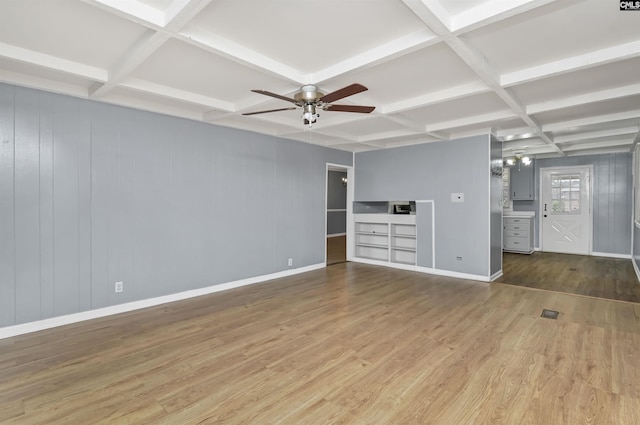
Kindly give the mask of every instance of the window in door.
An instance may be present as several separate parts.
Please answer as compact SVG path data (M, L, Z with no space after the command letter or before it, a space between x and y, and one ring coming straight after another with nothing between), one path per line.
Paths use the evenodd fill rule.
M551 212L554 214L580 214L580 174L571 174L569 175L553 175L551 178L551 193L552 197L551 202Z

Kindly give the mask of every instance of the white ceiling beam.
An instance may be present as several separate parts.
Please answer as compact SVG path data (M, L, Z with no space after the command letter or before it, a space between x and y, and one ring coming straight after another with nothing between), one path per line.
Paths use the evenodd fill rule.
M480 81L473 82L452 87L442 90L425 94L385 105L379 108L383 114L392 114L420 108L437 104L462 98L491 91L487 85Z
M398 38L347 59L339 63L330 66L311 74L308 74L306 84L319 84L334 77L345 73L363 69L400 57L434 44L438 42L438 38L428 31L422 30Z
M99 7L104 10L114 12L118 15L134 21L157 27L162 27L164 24L165 17L163 12L148 5L140 1L106 0L82 0L86 3Z
M499 129L495 132L496 137L501 139L505 139L505 141L519 139L528 138L532 137L532 129L528 127L519 127L521 128L507 129L503 130Z
M166 30L158 32L152 29L148 29L118 60L109 70L109 81L104 84L96 84L90 88L89 95L93 98L97 98L102 96L115 87L128 76L133 72L162 46L171 36L168 31L178 31L212 1L210 0L174 0L163 14L163 19L162 24Z
M108 72L104 69L99 68L68 60L38 52L16 46L2 42L0 42L0 58L7 59L52 70L96 81L106 81L108 77Z
M427 12L425 16L426 18L431 19L431 17L435 17L438 23L445 29L451 33L451 16L448 12L445 7L442 6L442 0L402 0L405 4L425 22L421 14L425 12L425 7Z
M575 128L592 125L625 120L635 120L640 123L640 110L634 110L623 112L582 118L560 122L547 124L542 126L543 131L550 132L560 131Z
M500 79L501 85L507 87L528 82L535 81L540 79L589 68L609 63L616 62L633 58L640 56L640 40L631 42L559 60L503 74Z
M94 99L103 96L108 92L118 85L156 51L169 39L169 35L151 30L147 30L118 60L109 72L109 78L107 82L103 84L96 84L89 89L89 96Z
M573 145L563 146L563 151L567 152L572 151L589 149L600 148L605 148L611 146L618 146L629 145L633 144L633 137L627 137L625 138L617 138L611 139L604 141L585 143L577 143Z
M629 153L629 146L621 146L619 147L599 148L578 150L567 153L567 156L574 156L595 155L605 154L622 153Z
M170 99L177 100L193 104L199 105L230 112L235 110L233 104L203 95L179 89L172 87L138 79L128 79L120 84L121 87L125 87L134 90Z
M507 1L501 0L492 0L466 10L452 17L450 27L451 31L458 34L469 31L503 20L544 5L557 0L511 0Z
M638 125L633 127L629 127L619 128L575 134L562 136L556 136L554 139L555 142L560 144L565 143L577 142L592 139L605 138L623 135L636 134L639 130Z
M621 98L640 94L640 83L632 85L574 96L529 105L526 110L528 114L536 114L560 109L573 107L592 103Z
M284 64L223 37L210 35L210 34L205 35L192 32L183 32L176 35L179 40L214 54L221 56L248 67L266 72L277 77L283 78L300 85L306 84L307 79L307 75L298 70Z
M453 131L449 133L449 137L451 140L458 139L475 136L485 136L491 134L493 130L492 127L479 127L481 128L463 129L457 131Z
M449 138L447 136L434 132L428 132L425 124L421 124L407 118L401 115L385 115L385 118L415 131L418 134L423 134L430 137L440 140L446 140Z
M364 143L387 140L390 139L395 139L407 137L413 137L418 135L414 132L405 129L395 130L385 132L377 133L365 136L361 136L357 138L358 141Z
M480 124L490 123L506 119L517 117L512 110L507 110L503 111L493 112L470 117L466 117L452 120L429 124L427 126L427 132L435 132L443 130Z
M178 31L194 18L206 7L213 1L211 0L173 0L164 12L164 27L169 30Z
M491 67L483 55L475 49L453 34L447 27L428 7L427 0L403 0L406 5L433 31L444 40L447 44L476 74L487 86L491 89L515 112L516 116L523 120L539 137L555 149L557 152L562 153L561 149L543 132L539 124L531 117L527 114L524 106L508 91L502 87L499 76Z
M15 72L3 69L0 69L0 82L42 90L69 95L82 98L86 98L87 92L86 85L69 83L53 79L44 78L19 72Z

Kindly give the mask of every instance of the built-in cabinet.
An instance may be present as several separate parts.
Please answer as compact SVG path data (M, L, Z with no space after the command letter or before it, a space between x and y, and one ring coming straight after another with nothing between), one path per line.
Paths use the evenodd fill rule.
M354 228L355 238L355 257L361 259L388 262L405 265L416 265L416 220L415 215L371 214L355 214L355 224Z
M529 165L525 165L518 161L514 166L510 167L509 174L510 172L510 194L511 200L517 201L518 200L534 200L534 161L533 159Z
M534 216L516 215L505 215L503 218L503 250L505 251L529 254L534 252Z

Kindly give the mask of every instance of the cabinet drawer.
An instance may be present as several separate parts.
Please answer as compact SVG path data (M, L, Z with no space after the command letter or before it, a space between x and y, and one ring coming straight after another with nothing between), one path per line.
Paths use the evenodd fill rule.
M528 229L524 230L505 230L504 235L506 237L515 237L526 238L528 239L530 235Z
M504 249L513 250L529 251L530 247L529 246L529 238L516 237L512 236L504 236Z
M510 224L518 224L526 226L528 226L530 221L530 218L523 218L505 217L504 219L503 217L503 222L505 225Z
M528 235L529 229L530 227L528 223L524 223L526 224L505 224L504 229L506 231L512 231L527 232Z

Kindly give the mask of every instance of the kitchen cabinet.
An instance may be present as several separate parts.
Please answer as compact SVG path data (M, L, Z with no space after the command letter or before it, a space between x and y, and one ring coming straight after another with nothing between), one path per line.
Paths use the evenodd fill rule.
M503 218L503 250L511 252L530 254L534 252L534 216L516 215L505 215Z
M534 187L534 160L532 160L530 165L525 165L518 161L514 166L510 168L510 196L512 201L523 200L535 200Z

